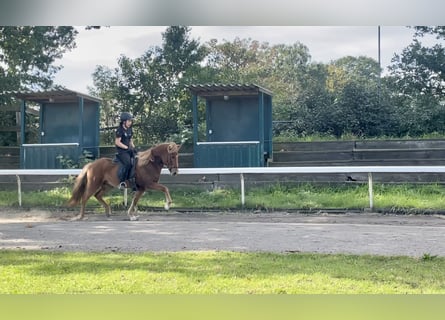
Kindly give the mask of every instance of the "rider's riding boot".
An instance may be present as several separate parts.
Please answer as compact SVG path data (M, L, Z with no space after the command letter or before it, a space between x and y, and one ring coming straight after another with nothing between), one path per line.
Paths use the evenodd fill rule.
M127 181L129 181L129 186L131 187L133 191L137 191L137 187L134 176L133 178L131 178Z

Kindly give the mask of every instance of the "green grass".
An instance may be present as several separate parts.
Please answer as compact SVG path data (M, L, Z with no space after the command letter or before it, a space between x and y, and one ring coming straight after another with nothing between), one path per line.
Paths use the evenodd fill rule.
M445 293L445 258L432 256L426 253L420 258L341 255L218 252L137 253L76 253L0 250L0 293L29 294L54 293L111 293L134 294L142 293L209 294L227 293L231 294L356 293ZM354 184L337 185L287 184L282 183L259 188L246 188L246 209L281 209L364 208L368 206L368 185ZM409 185L375 184L374 191L376 208L396 211L417 212L445 209L444 187L438 184L420 185ZM172 188L171 192L174 202L174 208L217 209L240 209L240 191L236 189L217 189L213 191L205 191L191 188L177 189ZM57 210L64 210L72 188L64 187L46 191L23 192L23 203L24 207L42 207ZM160 192L150 191L141 199L140 207L163 207L164 197ZM17 193L2 191L0 195L0 207L17 207ZM115 190L107 198L115 209L122 208L122 192ZM94 199L89 202L89 211L104 212Z
M445 293L445 259L426 255L422 258L340 255L212 252L142 253L72 253L0 250L0 294L66 294L89 293L138 294L290 294L305 293L315 294L364 293L411 294L420 293Z
M362 184L316 185L307 183L305 184L280 183L262 187L246 187L246 203L244 209L251 210L260 210L327 209L361 209L369 207L368 185ZM442 211L445 207L445 187L439 184L374 184L374 209L383 211L405 213L419 213L435 211ZM189 188L171 188L171 193L173 200L173 208L210 209L219 209L224 210L241 209L240 190L227 188L209 191ZM67 187L62 187L47 191L24 192L22 196L22 203L23 207L41 208L67 209L66 203L70 196L71 188ZM164 202L164 195L158 191L149 191L141 198L138 209L163 208ZM18 207L17 191L1 191L0 196L0 207ZM106 197L114 209L124 209L122 192L113 189ZM94 197L88 202L88 210L104 212Z
M314 142L337 141L349 141L372 140L405 140L432 139L445 139L445 132L431 132L433 133L424 134L420 136L401 136L403 137L394 136L365 137L356 135L350 133L346 133L339 137L333 135L325 134L300 135L286 134L286 133L279 135L273 137L273 141L278 143L295 142Z

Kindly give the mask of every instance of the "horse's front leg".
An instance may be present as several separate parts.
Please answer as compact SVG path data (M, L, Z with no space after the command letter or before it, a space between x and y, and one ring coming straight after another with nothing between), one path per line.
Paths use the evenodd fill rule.
M151 189L158 190L163 192L165 196L165 204L164 206L165 210L169 210L172 203L172 201L169 190L167 187L161 184L157 183L154 183L148 187Z
M166 189L164 189L164 193L166 198L166 201L164 206L165 210L169 210L171 206L172 202L171 195L170 197L169 189L167 187L163 187Z
M127 213L131 221L136 221L140 217L134 214L137 213L137 208L136 206L139 200L144 193L144 191L138 190L135 194L133 198L130 206Z

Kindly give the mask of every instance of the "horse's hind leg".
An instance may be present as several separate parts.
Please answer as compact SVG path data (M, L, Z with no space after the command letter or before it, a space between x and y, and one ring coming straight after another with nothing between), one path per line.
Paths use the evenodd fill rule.
M138 190L135 194L133 198L130 206L127 212L128 215L131 221L135 221L138 220L138 216L136 215L135 214L137 210L136 207L137 203L144 193L144 191L140 190Z
M75 220L80 220L84 219L85 213L86 201L85 201L82 199L81 198L80 205L81 203L80 208L80 212L78 216L72 219Z
M93 183L91 183L91 179L88 179L84 194L83 195L81 199L81 209L78 217L74 218L77 220L79 220L84 219L85 215L85 209L87 202L91 196L97 192L98 190L98 186Z
M103 199L103 197L107 191L108 192L112 187L107 184L103 184L97 191L94 195L97 200L102 204L105 209L106 216L109 217L111 214L111 209L110 205Z
M73 218L72 220L81 220L85 218L85 210L88 199L90 198L92 194L89 194L87 193L88 189L88 187L80 199L80 210L79 215Z
M81 204L80 208L80 212L78 216L73 219L74 220L81 220L85 218L85 212L86 204L88 200L91 196L91 195L87 197L83 196L80 202Z

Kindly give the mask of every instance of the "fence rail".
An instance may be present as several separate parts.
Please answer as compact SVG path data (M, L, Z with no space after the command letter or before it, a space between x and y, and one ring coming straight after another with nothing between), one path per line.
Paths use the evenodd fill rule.
M221 175L228 174L239 174L240 178L241 200L241 204L245 205L245 192L244 175L251 174L312 174L322 174L345 173L351 174L358 173L368 173L368 179L369 203L369 208L373 210L373 173L445 173L445 166L339 166L319 166L317 167L247 167L225 168L180 168L180 175L194 175L217 174ZM21 181L20 176L32 175L49 176L47 175L60 176L78 175L82 169L0 169L0 175L16 176L17 180L19 207L22 202ZM161 174L169 174L168 169L162 169ZM125 203L127 203L126 194L125 192Z

